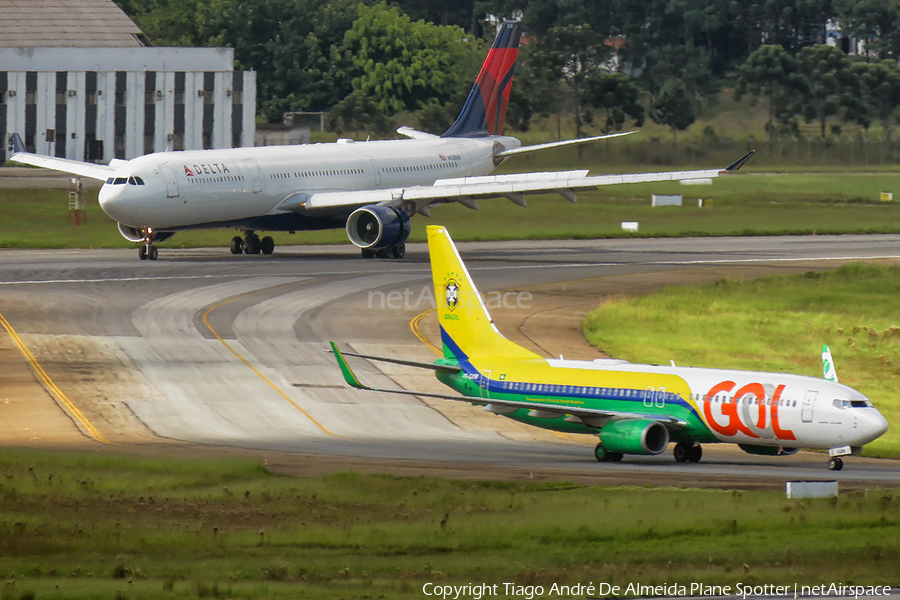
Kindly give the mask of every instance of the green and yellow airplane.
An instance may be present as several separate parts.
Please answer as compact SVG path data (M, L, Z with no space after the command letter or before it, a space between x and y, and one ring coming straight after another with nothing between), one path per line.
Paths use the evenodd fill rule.
M332 341L331 346L348 385L357 389L470 402L488 411L531 425L560 432L600 436L594 453L598 461L619 461L625 454L654 455L663 452L674 441L674 459L680 462L701 460L703 443L735 443L750 454L789 455L803 448L829 449L829 469L841 470L843 456L853 454L888 430L887 421L863 394L838 382L827 347L823 353L826 378L767 372L635 364L613 359L582 361L544 358L508 340L498 331L445 227L429 225L427 233L444 356L433 364L341 352ZM349 356L432 369L439 380L462 396L395 389L376 389L359 382L345 357Z

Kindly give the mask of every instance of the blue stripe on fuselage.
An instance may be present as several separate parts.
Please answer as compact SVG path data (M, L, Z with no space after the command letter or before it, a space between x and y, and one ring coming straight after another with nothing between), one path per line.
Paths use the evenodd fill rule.
M448 347L469 379L481 388L487 390L487 399L491 393L501 393L521 396L526 399L530 396L540 396L552 398L575 398L639 403L645 409L654 407L645 405L643 395L647 390L624 388L598 387L579 385L519 382L506 380L502 381L491 379L478 370L441 325L440 330L443 343ZM663 397L664 405L673 405L683 407L696 417L703 421L696 409L678 394L666 392ZM551 386L555 384L567 389L587 388L586 392L567 391L557 392L530 390L529 391L512 389L514 384ZM578 407L559 406L561 409ZM625 395L631 391L631 396ZM600 391L607 390L606 394Z

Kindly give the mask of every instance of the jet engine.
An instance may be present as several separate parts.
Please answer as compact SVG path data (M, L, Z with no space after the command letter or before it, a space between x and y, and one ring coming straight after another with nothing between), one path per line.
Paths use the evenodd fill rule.
M600 438L602 446L608 451L620 454L634 454L653 455L662 453L666 448L669 442L669 433L667 428L660 422L644 419L615 419L607 422L600 430Z
M795 454L799 452L799 448L785 448L774 446L751 445L745 444L739 444L739 447L745 452L752 455L779 456L787 456Z
M409 236L411 229L408 215L398 208L380 205L361 207L350 214L346 224L346 232L351 242L359 248L372 250L391 247L403 243Z
M144 234L141 229L125 225L121 223L117 223L118 230L125 239L131 242L138 243L147 243ZM152 232L150 241L155 243L164 241L175 235L175 232Z

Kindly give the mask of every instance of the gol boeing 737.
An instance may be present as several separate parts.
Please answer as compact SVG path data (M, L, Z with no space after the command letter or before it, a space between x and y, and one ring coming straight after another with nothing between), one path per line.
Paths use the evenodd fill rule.
M525 153L619 136L623 133L521 147L520 140L502 134L522 27L520 22L505 22L500 28L463 109L454 124L441 137L401 126L398 132L412 139L364 142L345 140L326 144L154 153L127 161L115 160L107 166L28 153L18 134L12 135L12 161L56 170L105 181L99 192L99 204L127 240L141 244L139 258L155 260L159 252L152 244L166 240L182 229L234 228L244 233L231 239L233 254L272 254L275 246L272 236L259 237L255 231L293 231L345 228L350 241L361 249L363 257L402 258L410 231L409 218L418 213L429 216L431 208L452 201L477 210L477 199L503 197L525 208L527 194L556 192L574 203L577 191L603 185L674 180L710 180L725 171L737 170L753 152L725 169L589 177L586 170L489 176L507 158Z
M802 448L828 449L830 470L841 470L843 456L855 453L887 431L887 421L863 394L838 382L827 347L823 353L825 378L766 372L636 364L610 359L583 361L544 358L506 339L497 329L447 231L441 226L428 226L427 234L444 357L431 364L346 353L331 345L347 383L354 388L472 402L485 410L531 425L562 432L598 435L600 440L594 452L598 461L619 461L624 454L659 455L673 441L675 461L700 461L703 443L737 443L746 453L763 455L790 455ZM379 390L363 385L350 370L345 355L433 369L439 381L463 395L459 396L400 390Z

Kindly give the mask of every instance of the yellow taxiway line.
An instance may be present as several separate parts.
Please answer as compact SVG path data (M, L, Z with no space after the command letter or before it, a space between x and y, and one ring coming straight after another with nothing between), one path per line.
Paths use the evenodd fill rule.
M57 399L68 413L72 416L86 435L101 443L112 445L83 414L80 410L53 381L40 364L5 317L0 312L0 324L7 332L12 340L26 359L36 376Z
M212 334L236 357L279 395L305 416L321 430L328 435L336 438L352 440L331 432L305 410L286 395L283 391L252 365L240 354L231 347L217 332L208 321L208 316L217 309L228 304L247 297L261 293L295 285L320 282L325 279L318 279L314 280L302 280L254 291L234 297L214 305L203 314L202 320Z

